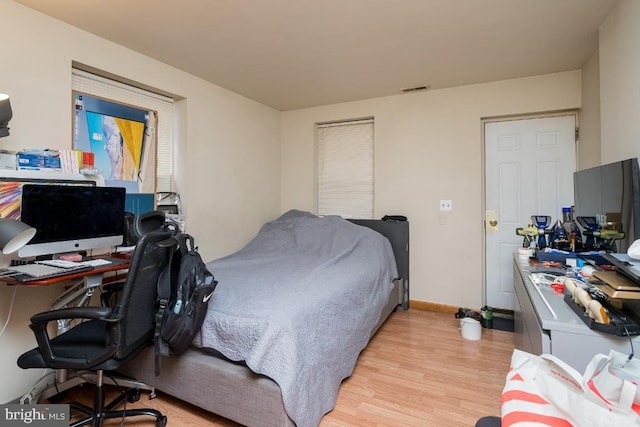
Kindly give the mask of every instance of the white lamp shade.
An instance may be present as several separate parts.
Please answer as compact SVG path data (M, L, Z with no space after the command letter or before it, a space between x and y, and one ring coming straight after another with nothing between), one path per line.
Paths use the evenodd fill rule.
M30 241L36 233L37 230L20 221L14 219L0 218L0 250L6 255L16 252Z

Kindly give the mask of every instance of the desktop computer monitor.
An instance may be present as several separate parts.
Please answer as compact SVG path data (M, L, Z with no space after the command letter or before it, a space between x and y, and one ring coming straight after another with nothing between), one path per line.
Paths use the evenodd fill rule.
M73 186L57 185L31 185L27 184L22 187L21 214L21 221L36 229L36 234L28 244L19 250L18 255L23 258L118 246L122 244L124 233L125 189L118 187Z

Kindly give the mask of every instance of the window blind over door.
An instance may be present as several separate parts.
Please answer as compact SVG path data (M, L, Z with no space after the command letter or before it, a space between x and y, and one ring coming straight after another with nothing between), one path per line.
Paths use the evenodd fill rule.
M357 121L332 123L318 125L318 215L338 215L348 218L373 218L374 171L374 154L373 150L374 132L374 126L373 119Z
M172 130L174 99L161 95L74 68L72 72L72 90L146 109L157 112L157 123L155 131L157 139L157 145L153 154L156 158L156 169L150 172L155 174L156 191L170 192L172 179L173 144L172 140L173 128Z

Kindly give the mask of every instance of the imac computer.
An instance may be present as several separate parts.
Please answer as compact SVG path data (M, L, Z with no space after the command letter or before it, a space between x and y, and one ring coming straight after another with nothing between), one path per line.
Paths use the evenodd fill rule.
M61 185L31 185L27 184L22 187L21 214L21 221L36 229L36 234L30 242L18 251L18 255L22 258L33 257L117 246L122 244L124 233L125 188L116 187L71 186Z

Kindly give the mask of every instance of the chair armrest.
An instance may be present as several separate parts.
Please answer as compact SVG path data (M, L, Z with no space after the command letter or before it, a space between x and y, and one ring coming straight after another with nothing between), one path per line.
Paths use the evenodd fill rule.
M67 357L57 357L53 352L51 345L51 340L46 326L53 321L68 319L96 319L108 322L116 322L120 319L112 316L112 309L108 307L92 307L78 307L64 308L40 313L36 314L31 317L31 323L29 326L33 331L41 354L43 358L49 366L56 366L56 363L74 361L74 360Z
M122 291L124 286L124 282L116 282L101 286L101 291L100 300L103 307L115 307L117 300L117 294Z
M39 313L34 315L30 318L31 322L30 327L38 327L43 324L45 327L48 322L67 319L99 319L109 321L109 316L111 315L112 309L108 307L70 307Z

